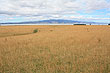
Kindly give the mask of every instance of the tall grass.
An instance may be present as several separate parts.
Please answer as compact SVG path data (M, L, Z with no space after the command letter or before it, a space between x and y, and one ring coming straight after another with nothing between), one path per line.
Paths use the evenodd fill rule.
M0 27L0 36L5 35L2 33L6 33L11 35L11 36L4 37L0 37L0 73L109 73L110 71L110 37L109 39L110 34L108 26L54 26L9 26L11 27L8 26L4 27ZM14 36L11 34L15 33L18 34L34 32L32 31L36 29L37 27L40 31L41 32L37 34L33 34L18 36ZM88 27L89 33L87 30ZM9 30L13 30L12 32ZM53 30L52 32L49 30Z

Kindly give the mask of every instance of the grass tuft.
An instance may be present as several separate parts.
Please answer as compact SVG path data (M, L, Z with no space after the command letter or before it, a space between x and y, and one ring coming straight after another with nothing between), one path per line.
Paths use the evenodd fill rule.
M38 31L38 29L34 29L33 33L37 33Z

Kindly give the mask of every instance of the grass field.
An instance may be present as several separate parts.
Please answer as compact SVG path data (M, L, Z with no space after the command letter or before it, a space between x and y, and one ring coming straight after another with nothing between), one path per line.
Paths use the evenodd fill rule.
M53 25L55 26L42 26L38 25L40 26L0 26L0 73L110 73L110 26L98 26L94 25L88 26L90 25L84 26L78 26L71 25L59 26ZM32 32L36 29L38 29L38 32L34 33Z

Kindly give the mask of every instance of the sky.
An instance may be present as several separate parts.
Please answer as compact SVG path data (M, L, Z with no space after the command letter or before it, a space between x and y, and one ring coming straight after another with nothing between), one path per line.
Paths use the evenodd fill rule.
M16 22L33 21L45 20L52 19L64 19L71 20L86 21L101 22L110 23L110 0L0 0L0 23L9 22Z

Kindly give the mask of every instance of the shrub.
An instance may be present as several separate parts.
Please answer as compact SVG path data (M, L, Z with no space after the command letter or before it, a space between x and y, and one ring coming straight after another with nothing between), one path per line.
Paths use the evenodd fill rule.
M76 25L87 25L85 24L73 24Z
M38 29L34 29L33 33L37 33L38 31Z

